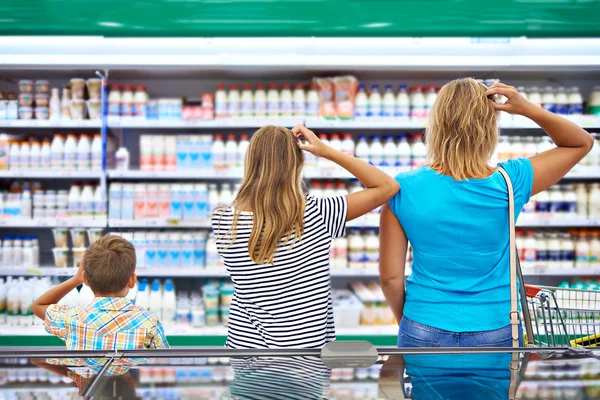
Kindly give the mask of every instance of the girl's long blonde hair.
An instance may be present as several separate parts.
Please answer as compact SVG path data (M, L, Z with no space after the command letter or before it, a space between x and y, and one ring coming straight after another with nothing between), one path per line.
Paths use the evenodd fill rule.
M245 173L238 193L233 203L234 213L231 236L235 237L240 212L239 207L253 212L253 224L248 244L249 255L253 262L260 264L273 262L275 251L282 240L293 243L300 238L304 230L305 197L303 191L303 182L301 174L304 163L303 151L299 149L295 135L287 128L272 126L263 126L252 137L245 156Z
M482 178L489 175L491 168L489 163L498 141L498 113L491 104L493 100L488 99L485 93L488 87L471 78L464 78L451 81L442 87L431 110L429 124L426 133L427 156L430 167L440 173L451 176L456 180L462 180L470 178Z

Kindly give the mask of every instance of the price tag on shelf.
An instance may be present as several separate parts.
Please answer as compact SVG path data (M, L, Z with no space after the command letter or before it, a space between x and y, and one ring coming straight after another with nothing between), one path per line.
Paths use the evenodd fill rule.
M179 226L181 221L176 219L169 219L168 221L167 219L167 224L170 225L175 226Z
M76 269L67 267L68 268L57 268L52 271L54 276L72 276L76 273Z
M599 119L597 116L593 115L583 115L579 116L580 121L580 125L583 127L595 127L599 126Z

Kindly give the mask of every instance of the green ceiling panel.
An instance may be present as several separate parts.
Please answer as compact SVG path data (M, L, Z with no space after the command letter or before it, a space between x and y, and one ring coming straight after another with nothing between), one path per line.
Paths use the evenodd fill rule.
M545 37L600 37L600 0L414 0L410 1L376 0L150 0L142 1L110 0L0 0L0 35L96 35L126 37L152 36L157 37L187 37L210 36L233 37L279 36L360 37L380 36L429 37L435 36L504 37L512 36Z

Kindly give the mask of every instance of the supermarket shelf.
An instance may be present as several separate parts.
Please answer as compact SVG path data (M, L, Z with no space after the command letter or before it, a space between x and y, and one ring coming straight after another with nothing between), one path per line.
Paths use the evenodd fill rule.
M101 179L104 175L102 171L66 171L44 170L19 170L15 171L11 170L6 170L4 171L0 171L0 178L10 178L55 179Z
M190 170L168 171L153 171L131 170L111 170L107 171L108 177L112 179L121 179L125 180L129 179L133 180L142 179L181 180L212 180L233 179L237 180L242 179L243 175L241 170L232 169L230 170L220 170L209 169L205 170Z
M516 227L537 228L566 228L571 227L575 228L580 227L600 227L600 220L590 219L583 219L573 218L565 219L551 218L553 219L531 218L521 216L517 222ZM365 218L361 218L351 221L350 221L345 225L349 228L379 228L379 216L370 216Z
M32 219L25 219L3 218L0 221L0 228L41 228L64 227L100 228L105 228L107 225L107 218L81 218L47 219L40 219L36 220Z
M37 120L33 119L31 120L0 120L0 127L3 128L101 128L101 120L65 120L58 121L44 120Z
M112 228L192 228L205 229L212 228L211 221L188 221L178 220L156 219L126 220L108 219L108 226Z
M109 128L128 128L133 129L137 128L152 129L164 128L197 129L226 128L251 128L256 129L265 125L271 125L284 126L290 128L298 124L303 122L303 118L232 118L230 119L196 120L153 120L131 119L109 119L108 124Z

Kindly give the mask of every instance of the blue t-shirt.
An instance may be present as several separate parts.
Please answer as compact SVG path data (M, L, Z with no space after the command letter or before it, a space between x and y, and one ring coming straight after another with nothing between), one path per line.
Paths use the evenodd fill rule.
M398 174L395 179L400 185L400 190L389 202L391 209L399 220L413 248L412 272L406 281L405 316L417 322L453 332L471 332L498 329L509 324L510 297L509 276L508 193L504 179L498 171L486 178L455 181L452 177L440 174L428 167L423 167L409 172ZM533 180L533 169L529 159L523 158L500 163L510 176L514 190L516 219L531 195Z

